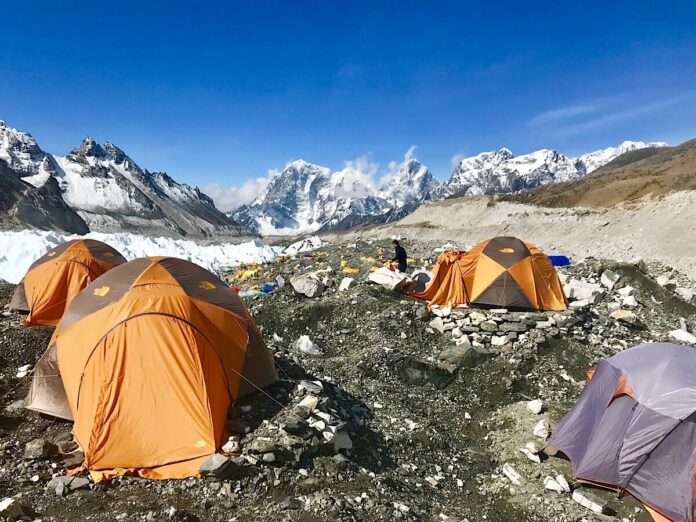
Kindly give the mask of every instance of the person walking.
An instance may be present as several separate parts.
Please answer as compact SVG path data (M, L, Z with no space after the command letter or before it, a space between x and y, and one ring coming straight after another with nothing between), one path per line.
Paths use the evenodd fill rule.
M407 268L407 254L404 248L400 244L398 240L393 240L392 243L395 249L395 257L390 261L397 263L397 269L401 272L405 273Z

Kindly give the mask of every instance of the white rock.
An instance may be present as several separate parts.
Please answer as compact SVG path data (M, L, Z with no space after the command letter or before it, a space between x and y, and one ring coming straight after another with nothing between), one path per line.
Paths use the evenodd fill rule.
M601 275L600 280L601 284L606 287L609 291L613 290L614 286L620 280L620 275L610 270L605 270Z
M546 476L543 481L545 489L558 492L556 493L563 493L564 491L563 487L551 476Z
M344 277L341 281L339 285L339 291L344 291L348 289L351 285L354 280L353 278L349 277Z
M584 493L579 490L575 490L572 495L573 500L582 506L585 507L598 514L602 514L604 510L604 506L588 494Z
M284 287L286 282L284 277L280 275L279 274L276 278L276 281L279 288L283 288Z
M657 277L656 282L661 286L669 290L675 290L677 286L676 282L673 281L669 276L665 275L662 275Z
M442 334L445 332L445 325L442 318L438 316L433 319L429 324L430 327Z
M626 297L633 295L635 290L633 286L628 285L618 290L618 292L621 296Z
M308 394L299 402L299 406L307 407L310 411L314 411L317 407L319 399L316 395Z
M678 330L673 330L669 332L669 336L674 339L681 342L693 345L696 345L696 335L692 334L684 329L676 329Z
M491 342L492 346L503 346L507 344L508 340L507 336L497 336L495 335L491 337Z
M324 283L315 277L313 273L291 277L290 283L295 292L310 298L319 297L324 293L325 289Z
M471 346L471 342L468 336L466 335L462 335L462 336L456 339L455 344L458 346Z
M399 272L390 270L386 267L381 267L368 275L368 280L372 282L380 285L389 290L393 291L401 288L411 282L411 280L406 274Z
M548 439L550 432L550 425L548 419L542 419L534 426L533 430L533 434L538 437L544 440Z
M538 464L542 463L541 462L541 459L538 454L535 453L526 448L521 448L519 451L526 455L528 459Z
M323 352L315 345L307 335L302 335L293 343L293 347L298 350L309 355L316 356L322 356Z
M540 414L543 410L544 409L544 405L543 401L539 399L535 399L528 402L527 403L527 407L529 411L536 415Z
M622 306L626 307L627 308L634 308L638 306L638 303L636 299L633 295L628 295L630 296L623 297L622 300Z
M505 463L502 468L503 474L514 484L519 486L524 482L524 478L515 470L511 464Z
M561 474L557 474L555 478L556 482L563 488L564 492L569 493L571 492L571 488L568 482L565 477Z
M692 301L694 296L694 290L690 288L679 287L676 289L676 293L683 299L688 302Z
M279 336L277 333L273 333L273 340L276 342L281 342L283 341L283 337Z
M18 372L27 372L33 367L29 364L21 366L18 368Z
M25 510L23 506L16 499L7 497L0 501L0 517L6 518L8 519L22 516Z

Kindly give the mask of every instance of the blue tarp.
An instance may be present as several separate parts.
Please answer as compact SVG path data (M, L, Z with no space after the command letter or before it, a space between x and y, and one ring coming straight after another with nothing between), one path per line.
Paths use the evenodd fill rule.
M550 261L551 261L553 266L567 266L571 264L570 258L566 256L560 255L552 255L548 256L548 257Z

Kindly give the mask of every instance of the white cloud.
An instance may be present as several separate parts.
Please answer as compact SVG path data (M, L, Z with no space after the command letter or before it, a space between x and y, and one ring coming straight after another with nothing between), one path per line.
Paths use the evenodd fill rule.
M351 160L345 161L343 169L333 172L333 176L340 176L342 181L337 187L337 195L342 197L357 198L377 195L382 187L390 181L398 170L408 161L415 158L415 144L407 149L402 162L393 161L389 162L389 171L384 175L378 178L379 164L371 160L370 155L366 154ZM203 192L209 195L214 201L217 208L226 212L234 210L243 205L251 202L257 197L261 195L268 186L271 180L279 171L274 169L269 171L265 177L252 178L245 181L239 186L226 188L217 183L210 183L202 188Z
M272 176L278 171L270 169L266 177L262 177L247 179L239 187L223 187L218 183L210 183L203 187L203 192L210 196L213 200L217 208L226 212L234 210L239 207L252 201L264 191L268 185Z
M460 152L456 152L452 157L450 161L451 166L453 169L457 167L462 160L468 157L466 153Z
M574 105L546 111L535 116L528 121L528 125L532 126L557 122L575 118L579 116L595 112L600 108L596 105L591 105Z
M693 97L693 95L686 95L657 101L611 113L586 121L568 126L559 130L559 134L565 136L570 136L580 134L600 128L610 126L620 122L656 112L667 107L673 106Z
M346 161L343 169L333 174L342 176L342 181L337 191L339 196L355 198L365 197L370 195L374 195L377 189L375 178L379 167L378 163L372 162L367 154L352 160Z
M416 159L415 155L416 145L411 145L404 154L402 162L394 161L390 161L388 165L388 169L387 173L380 177L378 186L381 188L387 186L396 174L409 160Z

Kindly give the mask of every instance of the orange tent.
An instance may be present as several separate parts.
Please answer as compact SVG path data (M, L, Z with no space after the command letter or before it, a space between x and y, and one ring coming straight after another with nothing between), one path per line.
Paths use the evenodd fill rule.
M115 266L125 263L126 259L118 252L107 244L91 239L80 239L59 244L33 263L16 289L10 304L11 309L30 313L24 322L25 326L56 325L60 320L65 310L74 296L92 281Z
M441 254L434 269L432 281L426 290L412 295L418 298L430 301L430 305L455 306L463 304L492 308L506 308L522 310L566 310L568 303L555 269L548 258L537 247L513 237L497 237L480 243L468 251L449 251Z
M74 422L73 435L85 454L84 468L98 481L129 473L157 479L197 476L199 465L222 445L228 407L238 397L275 382L278 378L273 359L241 298L209 271L188 261L165 257L136 259L113 269L96 280L75 297L58 327L46 353L36 368L28 407L63 417L66 402Z

